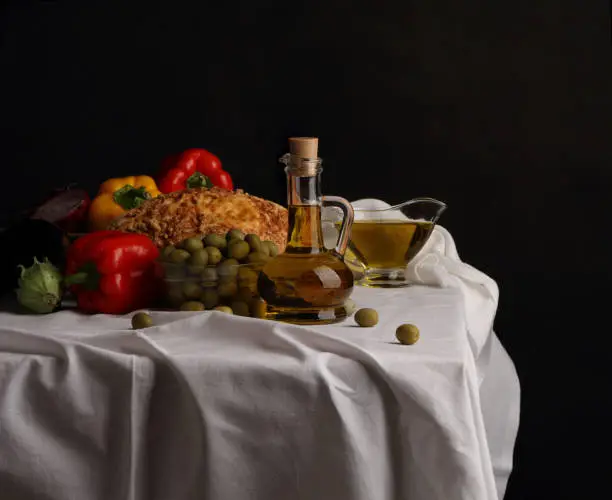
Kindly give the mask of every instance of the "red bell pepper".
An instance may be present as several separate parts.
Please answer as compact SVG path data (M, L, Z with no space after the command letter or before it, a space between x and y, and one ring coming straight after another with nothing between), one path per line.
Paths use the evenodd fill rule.
M163 193L168 193L196 187L209 187L216 186L233 191L233 183L230 174L223 170L219 158L205 149L189 149L180 154L166 157L162 162L162 168L157 182L159 190Z
M67 255L65 283L76 296L79 309L89 313L124 314L134 310L150 306L157 297L162 285L157 259L159 252L156 246L147 236L111 230L105 230L91 233L76 240L68 250Z

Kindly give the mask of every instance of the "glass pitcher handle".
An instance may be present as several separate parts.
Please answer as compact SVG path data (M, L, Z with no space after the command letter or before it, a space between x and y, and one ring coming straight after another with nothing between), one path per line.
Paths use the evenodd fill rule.
M343 212L343 218L337 243L334 250L343 257L344 257L347 248L354 219L354 211L352 205L345 198L334 196L322 196L322 200L323 206L335 206L341 208Z

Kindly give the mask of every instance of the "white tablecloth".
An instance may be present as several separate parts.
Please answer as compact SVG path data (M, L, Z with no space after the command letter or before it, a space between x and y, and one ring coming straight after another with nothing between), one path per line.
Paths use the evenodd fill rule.
M356 288L353 298L359 307L377 307L381 320L375 328L358 328L351 319L340 325L308 328L215 313L152 312L157 327L135 332L129 330L129 317L85 316L67 311L41 317L0 314L0 497L4 500L172 499L259 500L281 499L412 500L495 499L503 496L518 425L519 387L513 366L492 332L476 352L468 338L464 302L460 289L416 286L392 291ZM397 324L411 322L421 329L421 339L415 346L399 346L393 337Z

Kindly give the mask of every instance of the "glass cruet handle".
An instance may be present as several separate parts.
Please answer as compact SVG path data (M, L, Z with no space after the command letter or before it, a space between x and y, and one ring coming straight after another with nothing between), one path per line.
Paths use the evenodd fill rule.
M334 250L341 256L344 257L349 241L352 226L354 219L354 211L352 205L345 198L334 196L322 196L322 200L323 206L335 206L340 208L343 212L343 218L337 243Z

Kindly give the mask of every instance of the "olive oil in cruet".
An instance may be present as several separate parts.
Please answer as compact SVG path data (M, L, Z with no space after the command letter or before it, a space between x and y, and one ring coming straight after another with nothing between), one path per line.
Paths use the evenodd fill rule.
M318 156L318 138L290 138L289 143L290 152L279 160L286 166L288 197L288 243L285 251L268 262L261 271L258 283L259 293L268 305L268 318L298 324L326 324L342 321L348 315L344 304L353 291L353 273L343 261L354 217L352 207L348 201L339 197L321 195L321 160ZM321 221L321 208L328 205L340 207L344 215L337 246L333 249L325 249Z

